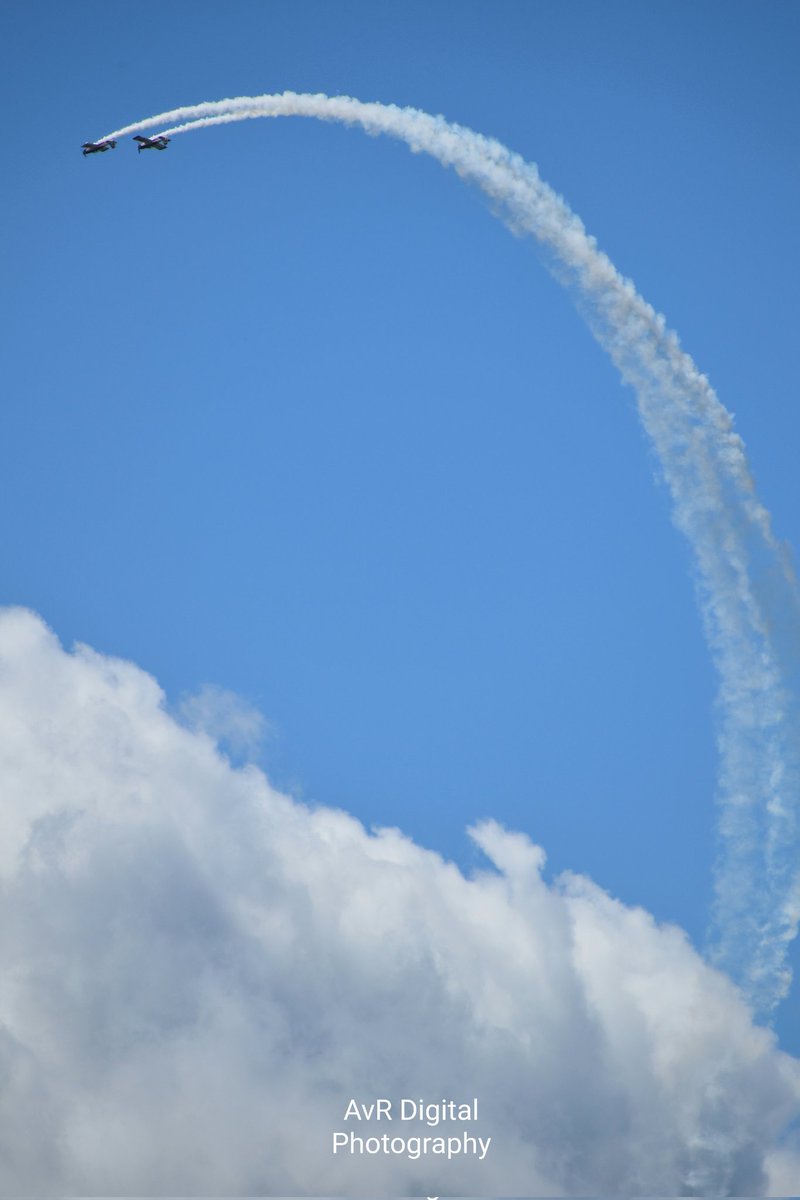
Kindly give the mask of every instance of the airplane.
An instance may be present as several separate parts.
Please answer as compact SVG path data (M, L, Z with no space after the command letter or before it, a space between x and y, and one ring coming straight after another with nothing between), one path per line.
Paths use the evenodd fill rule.
M98 152L102 153L110 149L116 148L116 140L108 139L95 142L87 142L82 145L83 154L84 156Z
M134 139L139 143L138 147L138 151L151 148L159 150L165 150L170 140L167 136L160 135L150 138L140 135L135 135Z

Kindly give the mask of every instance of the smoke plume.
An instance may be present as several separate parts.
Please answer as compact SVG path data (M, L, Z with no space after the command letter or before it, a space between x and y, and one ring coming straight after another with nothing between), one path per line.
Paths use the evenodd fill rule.
M107 136L117 138L156 126L175 134L252 118L302 116L353 125L404 140L414 152L426 152L484 191L512 230L533 235L545 249L554 272L574 292L594 334L635 391L641 420L653 445L672 496L674 520L692 544L697 570L697 585L707 637L719 677L719 850L710 949L713 959L735 977L762 1015L768 1016L789 989L787 949L800 923L800 822L798 815L800 728L798 640L800 597L786 554L771 532L769 514L756 497L742 442L732 427L732 418L663 319L618 272L564 201L540 178L536 168L493 139L417 110L339 97L290 93L236 98L175 109L119 129Z

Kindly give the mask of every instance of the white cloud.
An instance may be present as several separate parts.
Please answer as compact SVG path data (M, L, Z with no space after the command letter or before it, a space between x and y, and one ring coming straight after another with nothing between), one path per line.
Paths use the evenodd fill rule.
M263 715L253 706L231 691L212 684L203 684L199 690L182 698L177 714L182 722L190 729L204 733L236 755L255 755L271 730Z
M543 851L490 821L472 833L494 867L471 878L393 829L370 834L342 811L308 809L275 792L256 768L233 769L206 733L184 728L169 715L156 683L138 668L79 647L68 655L37 617L22 610L0 611L0 887L0 1192L89 1194L304 1194L390 1192L397 1194L680 1194L800 1190L800 1155L780 1138L800 1110L800 1063L777 1051L772 1035L756 1027L728 979L704 965L683 934L615 901L586 879L567 875L550 887L542 879ZM350 1097L481 1098L480 1133L494 1139L484 1163L384 1157L332 1159L329 1142Z

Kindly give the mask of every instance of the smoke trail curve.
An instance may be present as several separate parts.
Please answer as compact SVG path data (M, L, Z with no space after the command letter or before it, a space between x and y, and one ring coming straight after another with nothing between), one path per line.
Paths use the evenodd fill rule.
M401 139L415 152L426 152L492 197L506 223L516 232L532 234L547 252L551 269L575 295L591 329L636 394L640 418L653 444L672 497L674 521L692 543L697 567L697 585L706 634L719 677L719 846L710 937L711 958L735 977L758 1012L767 1017L788 991L791 977L786 955L800 923L800 825L798 799L800 779L800 594L785 551L772 535L769 514L756 497L741 438L733 430L732 418L663 319L619 273L565 202L540 177L536 167L498 142L423 111L342 97L289 93L237 98L178 108L121 128L105 136L117 138L159 125L168 136L221 124L261 117L304 116L352 125Z

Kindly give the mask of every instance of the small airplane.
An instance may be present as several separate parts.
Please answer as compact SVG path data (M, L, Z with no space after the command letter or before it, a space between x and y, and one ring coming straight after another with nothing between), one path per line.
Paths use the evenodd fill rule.
M87 142L82 145L83 154L84 156L95 153L102 153L110 149L115 149L117 144L116 140L108 139L95 142Z
M135 135L134 139L139 143L138 148L139 153L144 149L150 149L165 150L170 140L167 136L160 135L150 138L140 135Z

